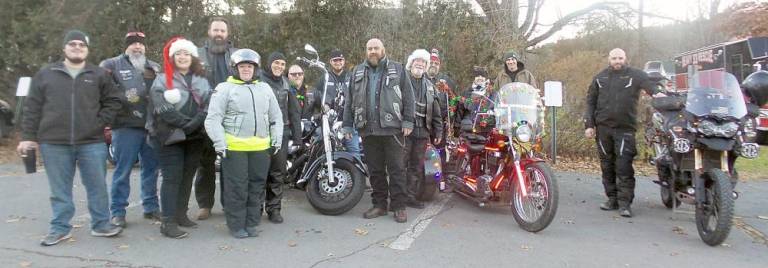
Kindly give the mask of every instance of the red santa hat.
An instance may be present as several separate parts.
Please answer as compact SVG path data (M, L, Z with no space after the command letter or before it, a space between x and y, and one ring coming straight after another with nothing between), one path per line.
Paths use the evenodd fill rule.
M432 61L440 63L441 61L439 54L439 52L437 48L432 48L430 52L430 61Z
M180 36L177 36L170 39L165 45L163 51L164 69L164 73L166 80L166 90L164 93L164 97L166 101L172 104L180 102L181 96L179 89L174 87L173 81L173 77L175 70L172 56L176 54L179 51L184 50L190 53L193 57L198 57L197 48L192 42Z

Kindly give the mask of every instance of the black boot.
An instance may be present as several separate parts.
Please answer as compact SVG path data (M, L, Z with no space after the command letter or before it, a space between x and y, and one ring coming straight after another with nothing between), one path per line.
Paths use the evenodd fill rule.
M617 210L619 207L617 200L613 199L610 199L605 202L600 204L600 209L606 211Z
M176 220L179 226L187 228L197 228L197 223L189 219L186 212L177 214Z
M268 212L268 218L270 222L278 224L283 223L284 220L282 216L281 215L280 210L274 210L270 212Z
M183 231L178 228L179 226L176 221L169 217L163 217L162 222L160 228L161 234L167 237L172 238L178 239L185 238L189 234Z

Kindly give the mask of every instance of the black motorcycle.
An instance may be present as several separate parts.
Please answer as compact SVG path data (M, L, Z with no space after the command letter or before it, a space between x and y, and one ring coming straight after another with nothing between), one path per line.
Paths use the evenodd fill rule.
M759 148L757 144L745 141L745 123L749 120L743 95L737 80L733 75L722 71L709 71L689 75L689 90L685 93L674 94L653 100L652 105L658 112L654 117L654 129L659 135L651 139L657 154L655 162L659 173L659 180L655 181L660 187L661 199L666 207L676 209L682 201L695 206L695 219L699 235L704 242L711 246L719 245L727 238L732 225L734 201L739 196L734 190L737 180L734 165L736 157L757 158Z
M305 189L308 200L313 207L321 213L327 215L340 215L350 210L361 200L365 187L365 181L368 174L367 168L359 157L345 151L343 145L343 134L338 114L335 110L324 106L322 116L319 123L306 120L302 122L304 146L288 146L299 149L289 152L288 174L290 178L294 178L296 187ZM329 72L319 58L317 51L311 45L305 45L305 51L315 56L315 59L309 59L299 56L298 60L323 71L327 82ZM325 97L327 89L324 85L322 103L326 103ZM318 131L322 135L315 135Z

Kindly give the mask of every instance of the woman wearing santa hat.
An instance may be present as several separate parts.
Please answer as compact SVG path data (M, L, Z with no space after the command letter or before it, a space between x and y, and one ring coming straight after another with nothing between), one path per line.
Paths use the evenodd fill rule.
M190 41L179 36L168 41L164 48L164 74L156 78L150 91L151 107L151 116L146 123L157 150L160 168L162 173L161 195L161 204L162 218L161 233L167 237L176 238L185 238L188 234L177 227L194 227L198 226L187 217L187 206L190 196L194 173L199 163L204 138L203 124L207 114L207 105L211 94L211 90L198 57L197 47Z

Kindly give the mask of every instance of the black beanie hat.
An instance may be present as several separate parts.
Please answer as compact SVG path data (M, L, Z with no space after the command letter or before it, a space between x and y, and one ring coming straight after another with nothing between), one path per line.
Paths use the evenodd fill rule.
M125 46L127 47L137 42L143 44L144 44L145 36L143 32L130 32L126 34L125 39Z
M76 40L83 41L86 45L90 45L89 39L87 35L83 32L78 30L72 30L68 32L67 32L64 38L63 45L65 45L71 41Z

